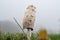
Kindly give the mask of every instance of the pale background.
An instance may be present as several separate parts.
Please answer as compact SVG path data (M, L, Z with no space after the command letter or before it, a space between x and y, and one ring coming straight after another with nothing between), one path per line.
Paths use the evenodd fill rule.
M15 31L18 31L18 32L21 31L20 28L18 26L16 27L15 23L16 24L14 20L13 17L15 17L18 21L22 27L22 20L23 20L24 13L25 9L28 5L32 4L35 5L37 9L36 9L36 21L35 21L34 32L38 32L39 29L44 28L47 29L49 33L57 33L57 34L60 33L60 0L0 0L0 26L2 30L3 30L4 32L15 32ZM13 25L11 26L11 25ZM18 28L18 29L17 29ZM19 30L19 31L18 31Z

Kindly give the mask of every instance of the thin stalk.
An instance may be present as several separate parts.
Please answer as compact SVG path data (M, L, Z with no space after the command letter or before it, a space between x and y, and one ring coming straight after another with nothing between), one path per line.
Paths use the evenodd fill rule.
M13 16L14 21L16 22L23 32L24 34L24 30L23 29L15 18Z

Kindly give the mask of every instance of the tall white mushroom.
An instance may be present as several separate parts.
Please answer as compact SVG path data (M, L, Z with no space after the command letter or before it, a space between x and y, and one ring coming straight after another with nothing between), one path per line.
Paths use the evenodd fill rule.
M29 5L26 9L23 21L23 29L27 29L28 33L27 34L28 40L30 40L31 35L31 31L33 31L34 24L35 20L35 16L36 10L35 11L36 7L32 5Z

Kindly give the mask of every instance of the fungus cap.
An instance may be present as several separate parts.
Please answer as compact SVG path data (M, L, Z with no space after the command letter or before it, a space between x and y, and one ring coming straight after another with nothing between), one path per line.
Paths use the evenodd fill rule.
M35 19L35 7L33 5L29 5L26 10L25 13L23 20L23 28L25 29L29 29L33 30Z

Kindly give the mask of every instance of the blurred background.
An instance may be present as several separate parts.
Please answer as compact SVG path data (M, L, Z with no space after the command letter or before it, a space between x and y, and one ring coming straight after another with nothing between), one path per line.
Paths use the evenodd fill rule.
M21 30L15 22L13 18L14 16L22 27L22 22L25 11L26 7L31 4L34 4L32 5L36 6L36 18L35 22L34 31L33 30L34 33L38 32L39 29L44 28L48 31L49 34L59 34L60 32L60 0L0 0L0 28L2 31L3 32L12 32L10 33L15 32L23 32Z

